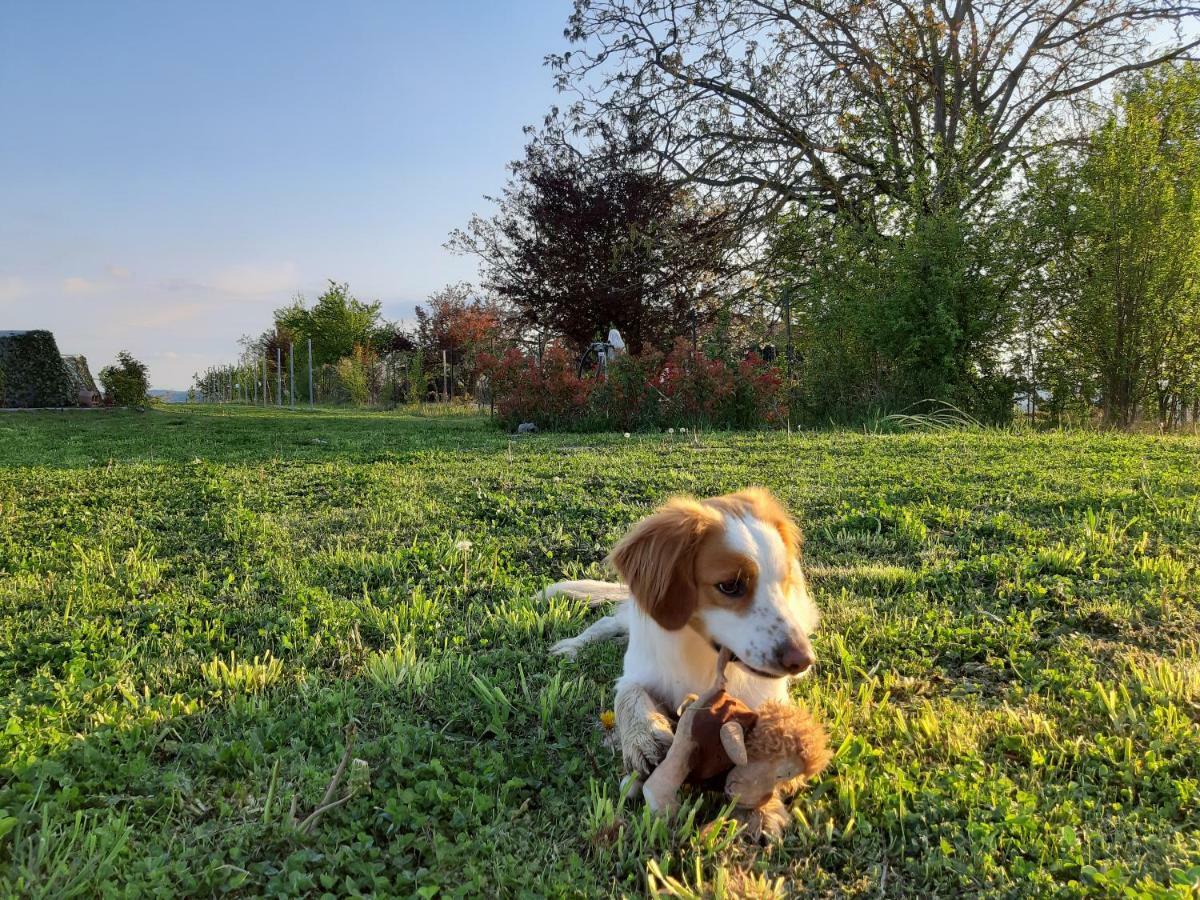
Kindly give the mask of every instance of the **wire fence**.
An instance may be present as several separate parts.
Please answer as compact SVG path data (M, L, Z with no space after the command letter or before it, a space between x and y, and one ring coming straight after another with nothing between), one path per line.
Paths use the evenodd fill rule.
M489 409L491 400L484 378L465 382L460 350L438 351L440 365L429 366L425 353L419 350L391 352L380 356L359 351L334 363L315 364L310 340L303 346L283 342L235 364L213 367L197 374L188 395L188 403L231 404L297 409L331 406L393 407L415 403L471 403Z

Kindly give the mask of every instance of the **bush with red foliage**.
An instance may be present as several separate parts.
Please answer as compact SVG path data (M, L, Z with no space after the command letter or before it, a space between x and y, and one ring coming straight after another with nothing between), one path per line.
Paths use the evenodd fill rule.
M663 363L662 354L652 349L647 349L639 354L621 354L607 365L606 379L595 383L591 395L590 410L581 411L580 427L591 429L627 431L645 430L660 427L663 419L664 395L656 382Z
M514 348L510 349L499 359L489 354L481 354L478 359L480 371L488 376L497 415L508 428L530 420L545 429L567 429L579 426L582 412L588 409L588 398L593 382L578 378L574 359L562 345L550 344L543 353L541 361Z
M693 349L681 339L667 356L649 348L640 354L623 354L608 364L606 378L578 378L575 358L558 343L547 348L541 360L512 348L500 359L485 354L480 357L481 368L488 376L498 418L508 428L530 420L543 429L636 431L669 427L752 428L781 423L786 415L786 396L777 369L753 355L734 368Z
M670 422L695 427L721 422L724 405L736 388L733 375L723 361L709 357L701 351L694 350L686 340L680 338L666 359L658 378L658 384L667 401L666 417Z
M788 400L783 379L777 367L763 360L759 355L753 353L740 362L737 374L733 381L734 389L727 399L723 416L726 426L734 428L754 428L763 425L779 425L786 421L788 413Z

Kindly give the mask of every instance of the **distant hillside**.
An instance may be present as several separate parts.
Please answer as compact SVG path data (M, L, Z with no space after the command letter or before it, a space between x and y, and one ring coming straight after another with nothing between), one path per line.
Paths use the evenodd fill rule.
M147 392L150 396L164 401L168 403L182 403L187 402L187 391L163 389L152 389Z

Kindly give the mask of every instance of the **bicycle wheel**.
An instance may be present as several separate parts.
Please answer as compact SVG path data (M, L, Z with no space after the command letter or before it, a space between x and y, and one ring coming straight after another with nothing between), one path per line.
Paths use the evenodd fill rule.
M592 344L581 355L578 366L577 374L580 379L587 377L601 377L604 363L604 344Z

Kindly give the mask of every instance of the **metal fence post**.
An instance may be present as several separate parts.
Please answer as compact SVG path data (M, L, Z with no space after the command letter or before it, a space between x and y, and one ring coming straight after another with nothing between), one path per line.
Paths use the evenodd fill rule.
M282 408L282 376L281 353L281 346L277 344L277 399L277 406Z
M295 405L294 365L294 342L289 342L289 386L290 406L294 411Z
M308 386L310 409L314 408L314 396L312 356L312 341L310 336L307 340L308 350Z
M786 373L790 384L794 351L792 333L791 290L791 284L784 286L783 296L785 313L785 328L786 348L785 352L786 366Z

